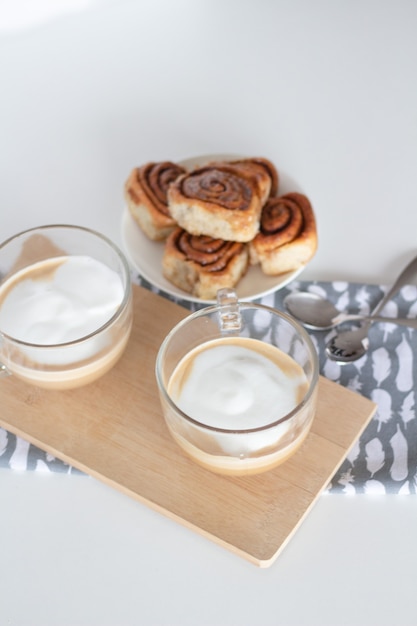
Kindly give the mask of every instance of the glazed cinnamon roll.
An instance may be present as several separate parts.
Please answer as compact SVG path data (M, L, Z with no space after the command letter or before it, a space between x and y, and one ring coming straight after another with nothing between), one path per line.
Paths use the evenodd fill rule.
M270 198L262 211L260 231L250 244L250 258L251 264L260 263L264 274L275 275L295 270L304 265L313 257L317 248L317 233L315 217L311 204L306 196L296 192L292 192L280 197Z
M252 174L245 173L244 168L239 168L228 164L218 164L199 168L187 174L181 176L169 187L168 194L169 209L172 216L182 228L195 235L206 235L213 238L231 241L248 242L256 235L259 229L262 200L259 187Z
M164 240L177 224L168 211L167 191L171 183L175 181L178 177L186 172L184 168L174 163L168 161L156 163L149 163L133 169L125 184L125 197L129 211L139 226L151 240Z
M246 243L226 241L205 236L192 235L183 229L178 227L170 234L165 243L162 265L165 278L186 292L203 299L215 299L218 288L234 287L245 273L248 266L249 255Z

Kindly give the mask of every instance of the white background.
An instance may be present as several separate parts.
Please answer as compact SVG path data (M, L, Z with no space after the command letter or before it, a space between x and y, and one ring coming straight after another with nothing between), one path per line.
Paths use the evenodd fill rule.
M417 250L417 3L412 0L318 0L232 1L222 0L67 1L59 3L0 1L0 240L26 228L52 222L67 222L95 227L119 243L124 181L131 168L150 160L177 160L200 154L232 153L265 156L298 181L314 205L319 228L319 250L301 278L390 283ZM226 625L410 625L415 623L416 537L417 503L414 497L324 496L272 568L261 571L212 543L85 476L47 476L1 470L0 475L0 623L10 625Z

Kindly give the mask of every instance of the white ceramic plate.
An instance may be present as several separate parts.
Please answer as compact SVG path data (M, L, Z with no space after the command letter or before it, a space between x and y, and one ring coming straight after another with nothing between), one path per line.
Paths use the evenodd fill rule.
M191 295L178 288L165 279L162 273L162 262L164 243L150 240L141 230L125 206L122 218L122 241L127 258L135 270L144 278L157 288L168 294L187 301L212 304L215 300L205 300ZM263 273L259 265L249 267L248 271L235 288L239 300L252 300L281 289L298 276L305 266L300 267L295 271L275 276L268 276ZM203 165L210 161L243 158L237 155L207 155L185 160L179 163L188 169ZM302 192L299 185L279 169L279 195L294 191Z

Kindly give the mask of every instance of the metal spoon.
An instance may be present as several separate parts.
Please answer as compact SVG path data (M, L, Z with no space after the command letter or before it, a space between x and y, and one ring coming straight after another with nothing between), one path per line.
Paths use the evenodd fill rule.
M330 301L314 293L308 292L294 292L286 296L284 300L284 306L291 315L309 329L316 330L327 330L348 321L387 322L410 327L417 328L417 319L409 318L392 318L375 315L368 315L344 313L339 311Z
M346 363L354 361L362 357L366 352L369 346L368 331L371 324L371 320L366 320L358 329L340 333L331 339L327 344L326 349L326 353L329 358L340 363ZM377 314L390 299L405 285L415 283L417 276L417 256L407 266L402 272L389 290L372 311L371 317Z

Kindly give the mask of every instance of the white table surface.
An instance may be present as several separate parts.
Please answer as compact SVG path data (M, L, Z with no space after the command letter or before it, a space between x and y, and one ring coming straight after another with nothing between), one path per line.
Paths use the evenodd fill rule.
M417 249L417 3L412 0L313 1L166 1L66 0L60 13L52 2L9 0L0 3L0 239L23 229L55 221L95 227L119 243L123 183L132 167L150 160L177 160L194 155L231 152L266 156L297 180L314 204L319 227L319 251L301 278L390 283ZM83 476L24 473L0 470L0 624L16 626L226 625L406 625L416 624L417 497L323 496L274 565L264 571L91 478Z

